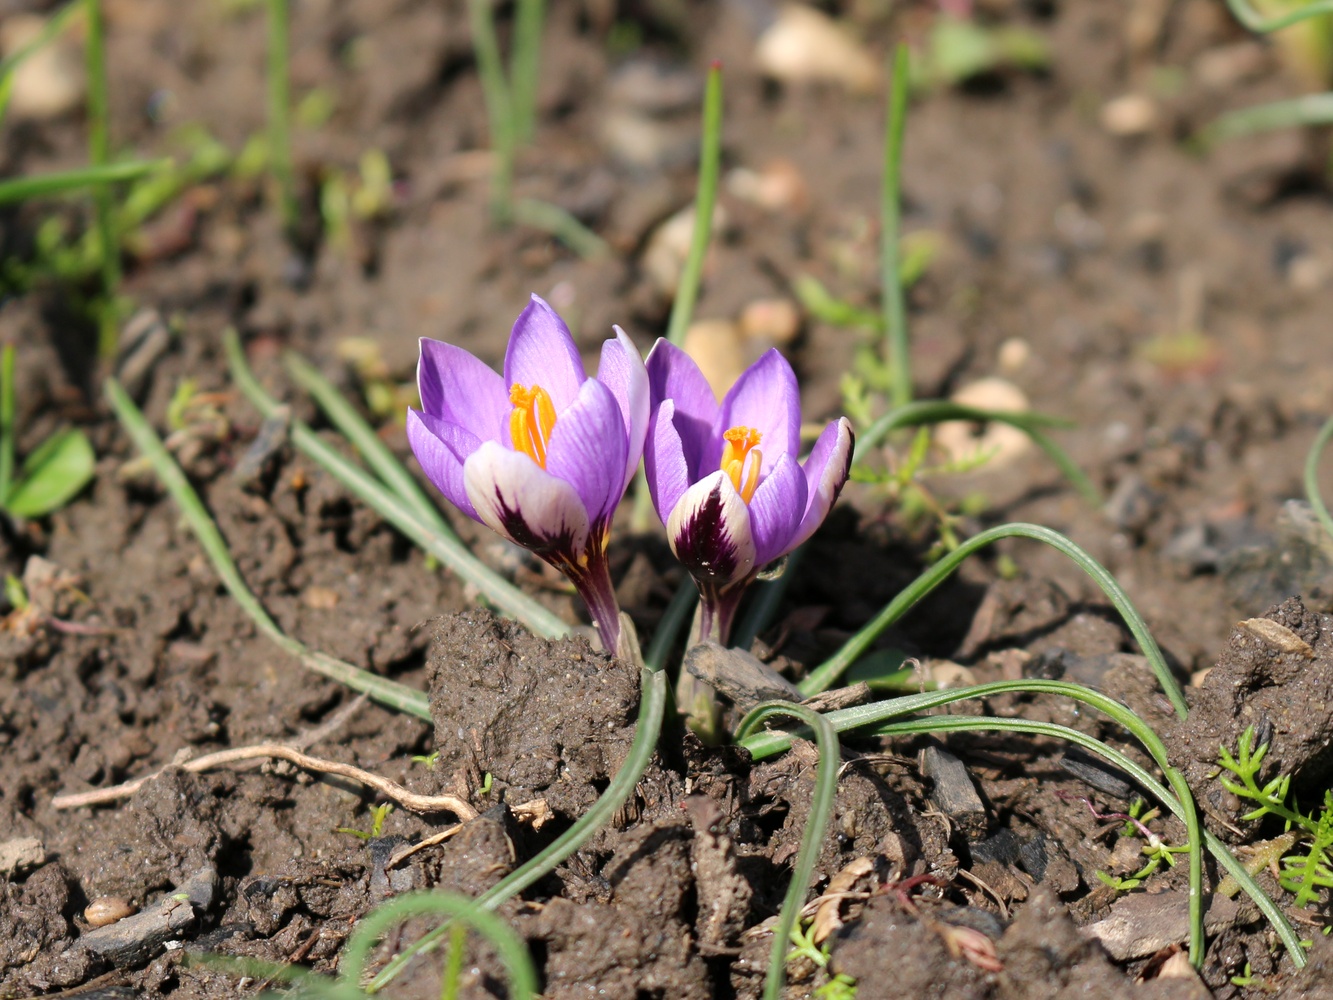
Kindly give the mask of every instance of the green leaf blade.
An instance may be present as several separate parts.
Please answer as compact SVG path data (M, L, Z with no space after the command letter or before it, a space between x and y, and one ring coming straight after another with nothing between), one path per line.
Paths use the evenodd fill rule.
M95 470L95 454L85 434L77 428L68 428L53 435L27 457L23 464L20 477L5 499L4 507L13 516L28 518L41 517L62 507L81 491L93 477Z

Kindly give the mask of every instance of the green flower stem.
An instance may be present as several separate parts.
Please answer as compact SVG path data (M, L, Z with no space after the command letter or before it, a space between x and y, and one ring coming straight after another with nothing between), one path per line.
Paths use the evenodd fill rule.
M1320 457L1329 440L1333 437L1333 417L1330 417L1321 428L1313 442L1307 455L1304 470L1304 485L1308 501L1321 524L1330 537L1333 537L1333 520L1323 499L1318 482L1318 470Z
M172 168L173 162L170 158L148 161L134 161L16 178L0 182L0 205L20 202L36 198L64 194L117 182L133 180L154 172Z
M351 403L315 368L294 352L289 351L284 353L284 363L293 380L313 397L337 430L349 440L383 482L411 507L418 520L430 530L444 536L456 539L456 534L436 506L431 503L416 481Z
M290 40L290 24L288 0L266 0L267 54L267 106L270 161L277 186L279 211L284 229L290 236L296 227L298 216L290 133L291 106L289 60Z
M1226 0L1228 7L1233 15L1249 30L1259 33L1269 33L1313 17L1333 13L1333 0L1311 0L1286 13L1267 18L1246 0Z
M1081 548L1060 533L1038 525L1013 523L991 528L969 539L930 568L900 593L868 624L850 638L836 654L809 674L798 686L806 697L825 691L868 649L882 631L897 621L912 607L948 578L970 554L1002 538L1025 537L1044 542L1071 558L1099 587L1118 611L1136 640L1178 716L1184 720L1188 711L1181 689L1144 621L1114 577Z
M434 531L421 521L410 504L354 463L345 458L299 421L293 421L291 428L292 441L298 449L320 465L353 493L424 550L437 558L461 579L473 585L495 607L526 625L533 633L546 638L557 638L570 632L568 624L483 563L458 541ZM266 418L275 415L278 404L265 393L249 370L239 339L233 330L224 336L224 346L235 383Z
M774 701L757 705L746 717L752 729L771 716L787 716L803 720L815 732L818 748L818 765L809 818L802 836L798 854L773 934L773 942L763 996L765 1000L780 1000L785 982L785 961L793 930L803 905L833 809L840 765L840 749L836 733L827 719L810 709L788 702Z
M704 263L711 235L720 171L721 149L721 124L723 105L721 65L714 62L707 79L703 107L702 139L691 242L688 254L682 270L667 328L666 339L677 347L681 347L692 318L698 295Z
M435 891L423 891L401 895L378 907L361 920L348 942L341 960L340 979L352 986L359 984L371 949L381 936L393 926L415 916L426 914L438 914L449 919L440 930L447 930L456 921L468 925L487 939L496 950L510 977L509 995L519 1000L529 1000L537 995L539 979L524 940L504 921L467 897Z
M913 388L904 292L899 265L901 218L901 166L909 89L910 58L907 45L900 43L894 53L886 127L884 164L882 180L880 270L884 328L886 333L885 358L890 370L891 386L890 398L895 408L911 403Z
M930 400L910 403L891 410L858 435L854 450L854 462L862 461L869 452L892 431L900 427L915 426L951 420L965 420L979 422L993 421L1013 426L1021 430L1050 457L1063 474L1090 503L1099 504L1101 500L1099 491L1066 453L1043 432L1042 428L1071 426L1068 422L1039 414L983 410L946 401Z
M641 672L641 701L636 731L627 757L601 797L563 834L544 850L476 899L477 908L493 911L505 901L536 883L576 851L607 822L632 794L653 755L661 729L667 697L667 679L664 671L645 666ZM447 926L429 932L392 959L367 987L367 993L377 993L394 980L414 958L434 948L447 932Z
M196 492L137 407L115 379L108 379L105 385L106 395L122 426L140 451L147 457L164 487L173 498L228 591L264 634L308 668L367 695L378 702L426 721L431 721L428 699L424 693L355 667L327 655L311 651L300 642L286 635L272 619L246 585L229 553L227 545Z
M840 733L957 702L1010 693L1046 693L1068 697L1094 708L1128 730L1148 751L1163 772L1180 801L1191 847L1190 862L1190 903L1192 926L1198 930L1191 944L1191 960L1197 967L1203 958L1202 923L1203 907L1202 884L1202 831L1190 789L1179 772L1170 766L1165 745L1150 727L1121 704L1102 694L1080 685L1057 681L1025 680L992 683L959 689L924 693L829 713L827 719ZM781 743L766 743L761 735L740 741L756 759L781 751ZM754 727L748 715L737 729L738 734L748 734Z

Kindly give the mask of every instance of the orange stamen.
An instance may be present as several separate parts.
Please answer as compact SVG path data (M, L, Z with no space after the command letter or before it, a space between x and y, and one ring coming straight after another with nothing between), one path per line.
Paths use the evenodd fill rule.
M541 467L545 469L549 440L556 421L556 412L549 393L535 384L530 389L516 383L510 390L510 400L514 407L510 415L510 431L514 448L528 455Z
M726 430L723 435L725 443L720 463L720 467L728 476L746 504L750 502L757 488L763 453L757 447L762 438L761 431L745 426L737 426Z

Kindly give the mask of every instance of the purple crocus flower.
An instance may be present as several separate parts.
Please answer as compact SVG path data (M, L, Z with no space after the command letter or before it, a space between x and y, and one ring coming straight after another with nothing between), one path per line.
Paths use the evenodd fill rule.
M603 344L597 376L589 379L567 326L547 303L535 294L512 328L502 377L464 349L423 337L417 377L423 411L408 410L407 431L410 444L429 480L459 509L564 572L585 602L608 650L615 651L619 632L619 615L605 555L612 517L640 460L648 421L649 399L646 368L634 344L622 330Z
M676 556L692 574L701 592L703 636L725 641L742 593L764 565L784 556L808 538L824 520L849 475L854 434L846 417L827 425L803 467L797 461L801 420L798 384L792 368L777 350L770 350L742 374L720 405L694 360L666 340L658 340L647 361L652 413L645 450L645 468L652 498Z

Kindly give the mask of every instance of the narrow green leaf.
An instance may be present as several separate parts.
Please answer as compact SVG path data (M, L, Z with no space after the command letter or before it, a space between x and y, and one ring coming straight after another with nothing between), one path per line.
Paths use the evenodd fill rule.
M245 583L231 556L226 542L193 487L138 408L115 379L108 379L105 384L106 395L123 427L140 452L147 457L163 486L172 497L229 592L262 632L309 669L364 693L374 700L425 721L431 720L428 696L424 693L361 669L322 653L314 652L297 640L286 635L272 619Z
M24 461L18 481L12 487L3 505L13 516L29 518L41 517L60 508L75 496L94 476L96 458L85 434L77 428L68 428L50 436Z
M157 171L170 169L174 164L171 158L140 160L9 179L0 183L0 205L80 191L105 184L133 180Z

